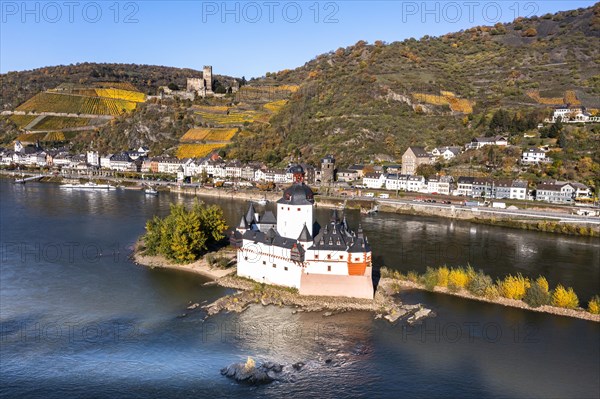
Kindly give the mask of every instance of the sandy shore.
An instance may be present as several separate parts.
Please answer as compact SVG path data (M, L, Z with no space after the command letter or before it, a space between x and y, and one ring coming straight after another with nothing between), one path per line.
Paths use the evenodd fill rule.
M577 309L569 309L546 305L535 308L528 306L524 301L511 299L500 297L494 299L490 299L483 297L479 297L472 294L465 290L454 292L445 287L436 286L433 291L434 292L461 297L463 298L505 306L518 308L532 311L576 318L597 322L600 322L600 315L590 313L581 308ZM427 290L424 285L405 280L399 280L387 278L382 278L380 282L383 281L387 284L392 284L397 283L402 289L410 289Z
M235 273L236 269L235 267L230 267L226 269L221 269L210 266L204 258L198 260L192 263L183 265L172 262L162 256L149 256L143 255L136 249L132 255L133 261L137 264L153 268L160 268L180 270L188 272L195 273L214 280L220 279L230 274ZM228 256L234 261L236 256L228 252L217 252L217 255Z

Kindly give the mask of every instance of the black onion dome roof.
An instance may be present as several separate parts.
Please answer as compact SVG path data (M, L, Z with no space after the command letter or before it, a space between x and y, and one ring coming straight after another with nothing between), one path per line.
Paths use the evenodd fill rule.
M304 174L304 170L301 165L297 164L288 169L288 172L294 174Z
M291 185L291 186L284 190L283 197L277 202L282 204L299 205L310 205L314 204L314 194L312 190L307 185L303 183L298 182Z

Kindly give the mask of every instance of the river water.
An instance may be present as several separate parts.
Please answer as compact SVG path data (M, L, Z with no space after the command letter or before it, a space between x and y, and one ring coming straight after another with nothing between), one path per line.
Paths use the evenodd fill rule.
M14 185L3 179L0 184L0 397L37 398L90 397L102 398L295 397L493 397L596 398L600 396L600 326L596 323L497 306L430 293L413 291L400 294L406 303L422 302L438 315L415 327L373 319L372 313L353 312L326 317L318 313L292 313L292 309L255 306L241 314L219 315L204 321L204 312L185 310L189 303L211 301L230 291L219 287L203 286L207 279L183 272L143 268L128 261L129 247L143 231L145 221L154 215L165 215L172 201L192 202L192 198L166 194L151 198L135 191L88 192L63 190L56 185L37 183ZM574 287L583 302L600 290L600 246L598 240L500 228L434 218L381 214L360 220L372 244L375 264L406 271L422 271L428 266L470 264L496 277L519 272L531 277L546 275L552 285L560 282ZM286 381L259 387L241 386L219 375L219 369L231 363L245 361L247 357L289 364L301 361L307 366L286 376ZM223 206L229 224L234 225L247 204L240 201L205 199ZM352 210L347 216L350 224L355 226L362 217ZM329 219L330 210L318 209L317 216L322 221Z

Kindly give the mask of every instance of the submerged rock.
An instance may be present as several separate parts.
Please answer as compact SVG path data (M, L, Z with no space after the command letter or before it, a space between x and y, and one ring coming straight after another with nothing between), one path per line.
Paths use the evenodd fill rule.
M430 309L425 308L421 308L418 310L411 316L407 319L407 322L411 325L415 324L419 322L423 319L427 317L431 317L435 316L435 313Z
M237 363L221 369L221 374L229 378L231 378L241 383L245 383L253 385L267 384L275 380L267 373L267 370L263 366L248 368L246 364L242 363Z

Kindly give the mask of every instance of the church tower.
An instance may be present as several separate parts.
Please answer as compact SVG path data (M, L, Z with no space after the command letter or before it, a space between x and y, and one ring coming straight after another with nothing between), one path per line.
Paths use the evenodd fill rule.
M277 201L277 231L280 236L295 240L299 238L305 227L307 225L309 235L313 235L312 228L315 222L313 209L314 201L314 195L311 189L304 183L304 170L299 164L290 168L294 181L292 185L285 190L281 199Z

